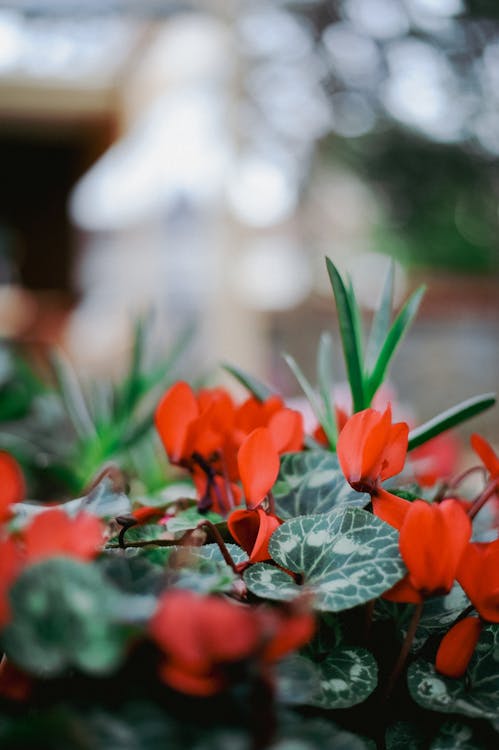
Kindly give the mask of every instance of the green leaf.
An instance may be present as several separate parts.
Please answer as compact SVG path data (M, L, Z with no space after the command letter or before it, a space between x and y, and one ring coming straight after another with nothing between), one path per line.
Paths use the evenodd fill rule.
M5 651L12 661L31 674L47 677L52 677L62 673L70 667L75 667L92 674L104 674L112 672L119 666L124 656L125 638L124 631L114 623L114 609L119 604L120 595L106 580L97 566L61 557L56 557L26 568L14 584L10 592L12 620L3 631L2 640Z
M327 436L331 448L335 449L337 438L337 427L335 409L334 403L332 397L332 392L334 380L332 368L333 351L332 346L332 337L327 332L323 332L320 337L317 356L317 382L323 406L323 414L321 424Z
M326 513L340 506L354 506L365 507L370 501L369 495L354 491L346 480L340 468L336 454L323 451L307 451L284 454L281 459L281 464L278 479L273 491L277 515L283 519L304 515Z
M389 726L386 732L385 737L386 750L424 750L427 746L427 737L426 733L419 724L407 721L396 721L393 725Z
M316 392L306 377L296 361L291 355L284 353L283 357L297 380L311 406L312 409L318 421L322 424L324 420L322 410L318 401Z
M275 390L273 390L263 382L236 366L225 363L221 366L247 389L255 398L261 402L265 401L270 397L275 394Z
M469 601L461 587L456 583L448 594L444 596L431 597L425 601L423 612L420 619L418 627L418 635L422 633L427 635L447 629L451 626L462 611L469 605Z
M265 563L256 563L247 568L243 574L243 578L248 590L260 598L281 601L291 601L299 597L304 591L303 587L297 584L291 576L284 571L269 564Z
M469 665L466 676L460 679L451 679L437 673L433 663L419 660L410 666L408 673L408 686L413 699L420 705L427 709L444 713L455 713L477 718L495 720L499 719L499 672L497 658L499 651L499 625L489 623L483 630L478 644Z
M225 522L222 516L216 513L211 511L200 513L196 505L186 510L179 513L168 521L165 526L168 532L175 533L183 532L195 529L199 523L206 520L216 524L222 524Z
M366 350L365 366L368 372L372 369L380 353L381 348L390 328L391 315L393 304L394 276L394 262L391 260L383 289L379 306L374 316L372 323Z
M351 308L351 300L341 277L331 260L326 257L326 264L335 299L341 338L349 384L351 389L354 413L360 411L366 407L365 399L362 366L362 355L359 349L356 328L356 314Z
M420 303L425 292L425 287L421 286L411 295L396 317L381 347L376 363L367 380L367 390L366 399L369 404L385 377L388 367L394 355L397 348L412 322L418 310Z
M93 419L88 408L79 380L70 363L66 359L61 352L51 352L51 362L56 378L57 385L65 408L77 435L82 439L93 439L96 435L96 430Z
M167 540L168 536L164 525L156 524L145 524L141 525L136 525L127 529L124 535L124 544L132 544L144 542L151 542ZM109 546L116 546L118 540L118 536L114 536L109 542Z
M275 670L275 674L277 682L277 699L282 703L290 705L308 705L313 696L320 692L321 686L318 667L309 659L297 654L293 654L277 663Z
M408 450L411 450L426 442L445 431L454 427L475 416L494 405L496 402L496 397L494 393L487 393L473 397L454 406L438 415L422 425L412 430L409 434Z
M277 729L277 740L270 746L269 750L325 750L330 748L336 750L376 750L376 742L348 731L325 719L305 717L300 714L287 713L281 720Z
M349 507L326 514L296 518L286 522L275 531L269 542L269 551L272 558L280 567L300 575L304 585L298 585L285 573L263 563L251 567L244 573L244 579L249 589L256 595L271 599L285 600L295 598L300 592L307 591L313 595L313 605L317 610L334 612L351 608L375 598L390 588L402 578L406 571L398 550L398 534L396 530L373 515L361 509Z
M348 708L366 700L376 687L378 679L378 669L377 664L371 652L364 648L341 646L334 649L327 658L317 665L320 676L320 689L306 704L326 709L333 709Z
M450 721L442 724L438 733L432 740L428 750L487 750L492 746L477 736L477 732L475 728L460 722ZM498 738L494 738L494 745Z
M127 594L148 595L158 596L165 587L165 578L161 569L149 561L144 554L132 556L120 554L107 554L98 561L98 565L107 579L119 590Z
M189 547L188 549L192 550L192 554L196 555L202 559L219 563L226 565L219 546L215 543L210 543L199 547ZM248 557L247 553L237 545L232 543L226 543L225 545L229 553L236 564L239 564L247 561ZM186 546L181 548L186 550Z

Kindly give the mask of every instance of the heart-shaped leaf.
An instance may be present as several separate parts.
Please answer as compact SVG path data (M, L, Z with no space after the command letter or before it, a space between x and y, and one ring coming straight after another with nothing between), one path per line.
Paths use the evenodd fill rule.
M403 577L406 571L398 550L398 533L393 528L370 513L358 508L345 508L332 513L296 518L286 522L275 531L269 542L269 551L272 558L279 566L300 575L304 585L297 585L289 575L266 564L255 565L245 572L244 579L250 591L261 597L282 600L290 600L305 590L313 594L315 609L332 612L346 610L375 598L390 588Z
M419 660L410 666L408 673L408 684L411 695L418 704L433 711L462 714L470 717L497 720L499 716L499 666L497 656L499 652L499 625L489 624L484 628L465 677L458 679L447 678L436 672L433 663Z
M329 512L338 507L349 506L365 507L371 498L366 494L357 492L350 487L341 470L336 454L326 451L306 451L286 454L281 459L281 465L278 479L273 491L277 515L284 519L292 518L297 516Z
M67 558L59 557L43 561L26 569L12 587L10 594L12 620L2 634L3 645L9 658L29 673L49 677L59 674L69 667L76 667L88 673L102 674L110 672L118 666L124 653L125 639L124 631L114 623L115 609L119 608L120 595L106 580L96 565L83 563Z
M348 708L364 701L373 691L377 687L378 675L377 664L371 652L364 648L340 646L334 649L328 657L318 665L320 676L320 690L308 703L312 705L327 709L333 709Z

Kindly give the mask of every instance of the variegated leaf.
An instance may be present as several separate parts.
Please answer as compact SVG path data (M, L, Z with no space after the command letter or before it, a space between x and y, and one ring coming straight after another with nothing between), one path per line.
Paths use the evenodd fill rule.
M269 542L269 551L272 558L281 568L299 575L300 586L289 575L263 563L248 569L243 577L249 590L260 597L281 600L289 600L306 591L312 594L315 608L324 611L339 611L351 608L375 598L390 588L404 576L406 570L399 553L397 531L378 518L360 508L345 508L332 513L296 518L286 522L275 531Z
M370 500L369 495L357 492L350 487L341 470L336 454L326 451L306 451L286 454L282 457L279 476L273 491L276 504L276 512L281 518L286 519L298 516L329 512L338 507L349 506L365 507Z

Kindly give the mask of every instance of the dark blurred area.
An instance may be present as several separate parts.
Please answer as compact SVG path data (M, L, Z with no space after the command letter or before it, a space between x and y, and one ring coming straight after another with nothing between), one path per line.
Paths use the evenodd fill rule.
M499 4L465 0L345 0L333 2L170 2L158 0L72 3L66 2L9 2L0 5L0 335L38 353L51 344L63 347L79 370L98 376L118 375L130 345L133 318L154 308L156 345L166 348L187 320L198 324L191 365L209 375L221 359L232 361L293 395L297 389L280 355L287 350L310 372L320 331L335 326L334 307L324 267L326 253L352 278L369 319L378 299L390 256L396 262L396 298L399 302L422 280L429 286L419 319L394 365L393 378L402 401L410 401L421 419L478 392L498 390L499 356ZM493 440L499 439L497 415L490 413L472 424Z

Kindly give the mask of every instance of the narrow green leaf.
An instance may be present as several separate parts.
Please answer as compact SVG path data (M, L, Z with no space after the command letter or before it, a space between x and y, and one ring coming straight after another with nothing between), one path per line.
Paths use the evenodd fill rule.
M361 351L359 351L354 317L349 296L342 279L336 268L330 259L326 257L326 264L336 303L341 339L349 383L351 389L354 412L358 412L365 408L364 385L363 381Z
M222 363L222 367L247 389L258 401L263 402L276 393L275 391L258 379L237 366L226 363Z
M494 393L488 393L473 397L454 406L411 431L409 434L408 450L411 450L428 441L432 438L447 430L452 428L473 417L492 406L496 403L496 397Z
M320 405L318 401L316 392L304 374L297 362L291 355L284 353L283 357L291 370L307 398L318 421L323 424L324 419Z
M366 357L365 366L369 372L374 366L379 354L384 341L389 331L393 304L394 276L394 263L392 259L390 264L383 289L379 306L374 316L369 336L366 352Z
M362 319L360 307L357 300L352 280L348 274L348 282L345 288L348 296L356 340L357 349L359 353L359 357L361 362L363 361L363 340L364 342Z
M323 420L321 423L326 434L331 448L335 449L337 438L337 428L334 404L332 397L333 382L334 382L332 367L333 352L332 343L332 338L329 333L323 332L320 337L317 356L317 379L319 391L322 400L323 408Z
M371 373L368 377L367 398L369 404L373 397L385 378L388 368L398 346L408 329L418 310L421 301L426 289L423 284L411 295L395 319L384 341L375 365Z
M96 436L96 430L81 387L76 374L70 364L60 352L52 352L51 357L51 361L60 395L71 422L78 436L83 439Z

